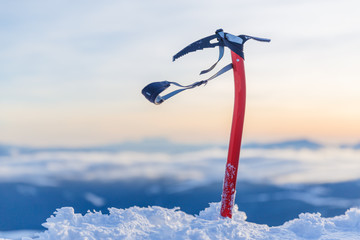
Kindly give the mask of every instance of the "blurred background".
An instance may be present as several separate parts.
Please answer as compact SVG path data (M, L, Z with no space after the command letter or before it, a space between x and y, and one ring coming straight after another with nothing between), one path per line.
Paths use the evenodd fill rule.
M319 212L326 216L342 214L346 209L360 205L360 114L359 47L360 33L359 1L352 0L287 1L283 0L226 1L133 1L0 1L0 231L27 229L42 229L41 225L58 207L73 206L80 214L93 209L106 213L108 207L120 207L157 205L171 208L177 206L188 213L197 214L211 202L220 201L233 104L233 86L232 73L228 72L205 87L183 93L159 106L149 103L141 94L141 89L150 82L168 80L188 84L202 79L198 72L211 66L219 56L216 48L189 54L172 63L172 56L187 45L222 28L227 32L237 35L242 34L271 38L271 43L247 42L245 46L245 62L247 81L247 105L236 202L241 210L246 212L249 221L271 225L279 225L303 212ZM225 57L216 69L230 63L230 53L226 52Z

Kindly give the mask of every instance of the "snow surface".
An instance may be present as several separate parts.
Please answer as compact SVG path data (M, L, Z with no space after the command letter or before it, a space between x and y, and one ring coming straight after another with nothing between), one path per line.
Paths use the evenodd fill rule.
M70 207L64 207L55 211L55 216L52 216L42 225L48 229L32 238L23 238L27 239L139 239L154 239L158 240L165 239L199 239L203 240L216 239L238 239L245 240L249 239L266 240L294 240L311 239L328 240L340 239L345 240L349 239L354 240L360 239L360 209L356 208L351 208L343 215L331 218L322 218L319 213L304 213L299 215L299 218L289 221L280 226L275 227L247 222L245 213L238 210L235 205L232 219L226 219L219 217L220 203L210 203L210 207L205 209L195 216L187 214L179 210L179 208L169 209L158 207L150 207L146 208L134 207L123 209L109 208L109 214L103 214L100 212L89 212L84 215L74 213L74 209Z

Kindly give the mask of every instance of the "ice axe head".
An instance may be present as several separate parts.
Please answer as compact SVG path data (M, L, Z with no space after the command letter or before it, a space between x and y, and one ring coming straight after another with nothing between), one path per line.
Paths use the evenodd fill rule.
M222 58L224 54L224 49L226 45L229 49L233 52L240 56L240 57L244 58L243 49L243 45L247 40L252 39L259 41L265 42L269 42L270 39L261 38L245 35L241 35L237 36L227 33L225 33L222 29L218 29L213 35L203 38L189 45L173 56L173 61L188 53L192 52L206 48L210 48L219 47L219 57L216 63L209 68L200 72L200 74L204 74L209 72L214 69L217 64ZM232 68L232 63L224 67L212 76L204 80L202 80L186 86L184 86L175 82L161 81L163 82L154 82L149 84L142 89L142 94L151 102L157 105L160 104L171 97L185 90L190 89L202 85L226 72ZM164 97L159 95L171 85L174 85L181 88L166 94Z
M246 41L250 39L263 42L270 42L270 39L264 38L255 37L246 35L240 35L236 36L229 33L224 32L223 29L218 29L213 35L203 38L189 45L173 56L173 61L188 53L207 48L213 48L217 46L221 48L227 47L238 55L244 58L243 50L243 46Z

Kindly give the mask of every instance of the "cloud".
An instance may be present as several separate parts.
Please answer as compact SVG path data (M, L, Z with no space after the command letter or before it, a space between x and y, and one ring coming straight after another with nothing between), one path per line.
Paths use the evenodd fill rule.
M42 185L52 185L59 181L67 180L86 181L117 181L140 178L151 179L172 179L182 183L177 186L181 189L222 181L227 153L226 149L213 147L173 153L169 152L113 151L72 151L60 150L17 153L14 151L9 155L0 156L0 181L9 182L29 182ZM318 150L304 149L300 150L288 149L243 149L241 153L238 177L243 180L255 182L269 182L279 184L302 183L321 183L346 181L360 179L358 171L358 162L359 150L354 149L326 147Z

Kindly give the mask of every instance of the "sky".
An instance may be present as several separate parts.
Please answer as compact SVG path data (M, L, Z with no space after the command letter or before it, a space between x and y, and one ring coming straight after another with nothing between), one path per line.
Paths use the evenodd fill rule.
M0 1L0 143L36 146L80 146L139 140L144 138L163 137L176 141L195 143L223 143L228 141L230 129L233 104L233 77L230 71L207 85L181 94L159 106L149 103L141 94L141 89L150 82L168 80L188 84L202 79L199 75L200 71L209 67L217 60L218 49L208 49L187 55L172 63L172 56L187 45L201 38L213 34L219 27L235 35L244 34L273 39L270 43L248 41L245 46L245 63L247 83L247 98L243 141L272 141L282 139L306 138L333 143L354 143L360 141L360 83L359 79L360 31L359 1L353 0L338 1L334 0L305 1L265 0L245 1L231 0L219 1L199 0L167 1L163 0L147 1L43 1L14 1ZM217 70L231 61L228 49L224 58L218 65Z

